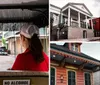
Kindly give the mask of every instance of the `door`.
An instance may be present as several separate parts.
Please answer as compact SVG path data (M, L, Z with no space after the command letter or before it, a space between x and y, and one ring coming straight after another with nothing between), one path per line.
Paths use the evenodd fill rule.
M74 71L68 71L68 85L76 85L76 76Z

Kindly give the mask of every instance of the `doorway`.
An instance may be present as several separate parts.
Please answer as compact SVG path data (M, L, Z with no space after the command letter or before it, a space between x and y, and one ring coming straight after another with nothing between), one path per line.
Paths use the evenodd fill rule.
M87 31L85 30L83 30L83 38L87 38Z

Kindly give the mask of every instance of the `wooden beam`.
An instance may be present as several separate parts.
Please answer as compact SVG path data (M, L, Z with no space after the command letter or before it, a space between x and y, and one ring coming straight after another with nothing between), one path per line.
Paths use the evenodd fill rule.
M66 57L62 57L64 58L60 61L59 66L63 66L62 67L65 65L65 61Z
M80 66L79 64L79 69L82 70L87 63L88 62L83 62Z
M95 66L95 68L94 66L92 70L95 71L93 72L100 71L100 66Z

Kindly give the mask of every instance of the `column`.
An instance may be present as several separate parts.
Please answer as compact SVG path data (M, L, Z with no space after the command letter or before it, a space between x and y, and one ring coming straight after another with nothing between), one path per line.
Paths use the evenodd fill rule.
M78 11L78 25L80 29L80 13Z
M85 16L86 24L86 29L88 29L87 20L87 16Z
M61 11L61 23L63 23L63 15Z
M91 25L93 31L93 25L92 16L91 18Z
M68 26L70 26L70 8L68 8Z

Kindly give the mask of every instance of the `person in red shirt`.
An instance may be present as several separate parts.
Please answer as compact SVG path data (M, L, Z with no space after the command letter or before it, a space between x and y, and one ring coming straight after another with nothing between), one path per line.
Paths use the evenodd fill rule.
M39 38L38 36L39 32L39 28L37 26L30 24L26 24L21 28L20 35L23 48L24 46L25 52L18 55L11 69L14 70L21 70L36 71L40 71L47 72L49 69L49 60L47 55L43 52L43 48Z

